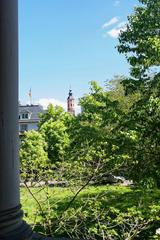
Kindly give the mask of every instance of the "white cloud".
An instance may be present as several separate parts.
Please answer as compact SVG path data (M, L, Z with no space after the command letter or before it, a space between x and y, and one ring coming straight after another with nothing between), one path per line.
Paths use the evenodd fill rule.
M102 28L106 28L110 26L119 22L119 19L117 17L113 17L113 18L109 20L109 21L102 25Z
M118 28L114 28L107 32L108 35L114 38L117 38L119 36L121 29L120 28L116 29Z
M108 35L113 38L117 38L119 35L121 31L125 31L126 29L126 22L122 22L120 23L114 28L107 32Z
M39 99L39 100L35 102L38 104L42 105L44 109L48 109L47 108L50 103L56 106L56 105L59 106L63 107L64 110L67 111L67 103L59 100L58 99L50 98L41 98L43 99ZM75 110L76 114L80 113L81 112L81 108L80 107L77 103L76 101L75 104Z
M117 28L124 28L126 26L127 22L125 21L120 22L117 26Z
M40 99L36 102L41 105L42 105L44 109L47 109L48 105L51 104L63 107L66 111L66 107L67 107L65 102L63 102L53 98L43 98L41 99Z

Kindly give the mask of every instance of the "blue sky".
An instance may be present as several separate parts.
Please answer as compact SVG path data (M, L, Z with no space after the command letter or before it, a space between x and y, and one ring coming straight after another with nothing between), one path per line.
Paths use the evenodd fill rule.
M19 76L19 98L22 103L27 103L29 100L28 94L31 87L33 102L39 102L45 105L50 101L64 105L67 97L68 92L70 85L73 90L75 98L79 98L89 91L89 81L96 80L99 84L103 86L106 79L110 79L115 75L124 74L128 74L129 67L123 55L119 55L115 47L118 42L117 37L120 29L124 28L124 24L127 20L127 15L131 13L134 7L137 3L137 0L19 0L19 61L20 59Z

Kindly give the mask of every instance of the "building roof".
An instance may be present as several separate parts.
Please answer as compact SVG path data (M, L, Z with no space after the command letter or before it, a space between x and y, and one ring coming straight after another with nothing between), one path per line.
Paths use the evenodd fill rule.
M68 101L70 99L74 100L73 93L71 89L69 90L68 99L67 97Z
M25 120L30 121L35 121L39 120L39 113L43 113L44 111L42 106L40 105L35 105L31 104L33 105L19 105L19 114L25 113L29 113L30 114L30 118L28 119L21 120L23 119L20 120L25 121L27 121Z

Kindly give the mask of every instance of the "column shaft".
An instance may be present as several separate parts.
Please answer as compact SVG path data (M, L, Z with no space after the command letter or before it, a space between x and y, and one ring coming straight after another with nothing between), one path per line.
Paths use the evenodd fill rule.
M27 225L22 221L22 217L23 213L20 208L19 185L19 170L18 147L18 77L18 0L0 0L0 239L9 240L7 239L18 240L24 240L29 239L28 235L31 235L31 231L29 230Z

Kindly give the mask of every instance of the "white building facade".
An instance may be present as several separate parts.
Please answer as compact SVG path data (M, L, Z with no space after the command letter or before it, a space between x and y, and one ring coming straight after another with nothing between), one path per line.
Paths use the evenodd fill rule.
M19 133L22 134L26 131L33 130L37 131L38 129L38 124L40 120L39 115L39 114L44 112L43 107L40 105L19 105Z

